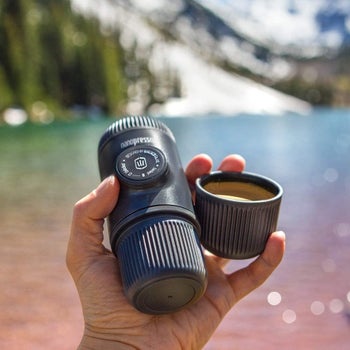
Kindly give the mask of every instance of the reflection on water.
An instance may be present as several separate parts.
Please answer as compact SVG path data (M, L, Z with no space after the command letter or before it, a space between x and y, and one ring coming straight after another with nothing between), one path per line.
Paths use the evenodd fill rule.
M275 291L273 291L269 293L267 297L267 300L270 305L275 306L280 304L282 300L282 297L280 293Z
M280 228L287 232L287 252L280 267L265 284L238 304L228 315L206 347L207 349L346 349L350 340L350 275L349 271L350 219L350 112L324 110L307 117L293 116L278 117L246 116L227 118L214 116L201 118L165 119L166 124L173 130L184 165L197 153L204 152L213 156L216 166L227 153L240 153L247 159L247 171L256 172L273 178L281 183L285 190L280 217ZM109 122L81 123L43 126L0 127L0 197L1 201L0 222L0 282L3 290L0 296L0 348L13 349L73 349L82 333L82 320L79 302L64 263L64 257L72 205L98 183L96 153L97 141ZM250 261L232 261L227 270L233 270L246 265Z

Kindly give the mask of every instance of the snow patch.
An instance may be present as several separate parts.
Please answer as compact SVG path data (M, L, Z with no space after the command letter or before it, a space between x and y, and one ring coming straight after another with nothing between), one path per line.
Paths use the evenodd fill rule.
M201 115L211 113L227 115L232 115L242 113L260 114L265 113L279 115L289 112L293 112L301 114L308 114L311 110L310 105L304 102L252 81L234 74L230 74L215 66L205 62L199 57L195 55L185 47L178 45L174 45L166 50L170 59L168 63L177 68L178 72L181 77L182 89L182 97L168 100L164 105L158 106L151 111L155 113L170 116Z

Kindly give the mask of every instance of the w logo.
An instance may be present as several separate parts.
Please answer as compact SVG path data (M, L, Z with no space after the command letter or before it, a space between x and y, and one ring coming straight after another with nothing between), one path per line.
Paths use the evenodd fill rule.
M135 168L138 170L142 170L146 168L147 167L147 163L146 158L142 157L139 157L134 160Z

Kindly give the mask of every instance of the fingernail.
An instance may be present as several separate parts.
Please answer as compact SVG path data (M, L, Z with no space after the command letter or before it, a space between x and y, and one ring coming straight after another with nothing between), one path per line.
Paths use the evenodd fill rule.
M284 231L277 231L276 234L285 240L286 236Z

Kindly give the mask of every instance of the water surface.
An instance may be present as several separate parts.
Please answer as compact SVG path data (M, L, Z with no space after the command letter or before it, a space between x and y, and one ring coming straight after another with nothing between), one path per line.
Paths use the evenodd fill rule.
M318 110L310 116L287 115L282 117L245 115L233 117L205 116L198 118L176 118L162 119L174 132L184 167L195 154L205 152L212 156L216 166L227 153L239 153L247 159L247 170L271 177L283 185L285 193L281 208L279 228L287 232L287 251L281 266L265 284L238 304L227 316L205 349L347 349L350 339L350 112L346 110ZM0 349L72 349L78 344L83 329L79 300L65 266L64 258L73 203L94 188L99 181L97 168L96 151L98 139L110 121L57 123L46 126L26 125L15 128L0 126L0 257L0 282L2 289L0 296ZM233 270L246 265L250 261L232 261L227 269Z

